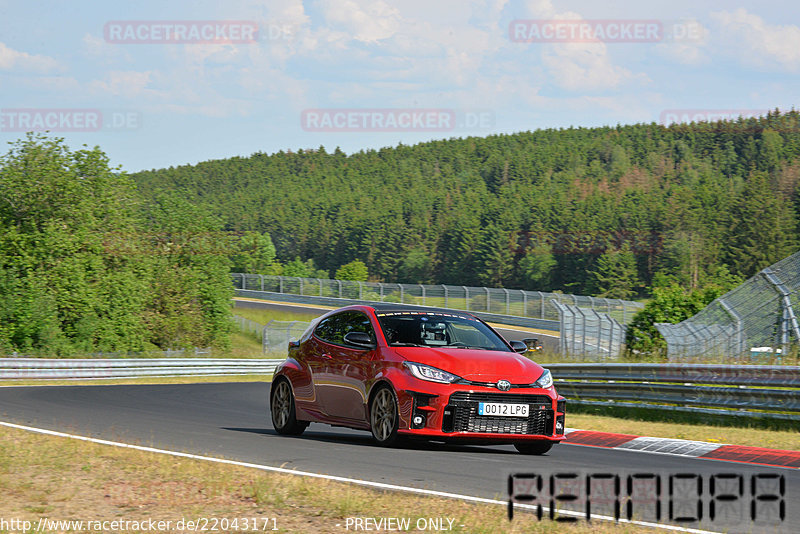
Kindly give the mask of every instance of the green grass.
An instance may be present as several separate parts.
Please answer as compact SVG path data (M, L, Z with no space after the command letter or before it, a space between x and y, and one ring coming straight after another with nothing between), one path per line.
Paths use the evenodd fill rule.
M306 313L291 311L277 311L266 309L235 307L234 314L259 323L265 325L271 320L282 321L298 321L309 322L321 314L314 311L310 311Z

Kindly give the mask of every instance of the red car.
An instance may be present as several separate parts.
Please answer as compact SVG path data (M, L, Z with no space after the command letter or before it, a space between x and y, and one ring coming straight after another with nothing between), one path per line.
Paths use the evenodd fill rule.
M527 346L520 341L507 342L482 320L466 312L385 303L351 306L330 312L315 320L299 341L289 343L288 359L277 367L271 388L270 408L274 429L282 435L300 435L312 421L370 431L378 445L391 446L403 437L416 437L439 441L462 441L487 444L512 443L522 454L543 454L564 438L565 399L557 394L549 371L519 353L527 351Z

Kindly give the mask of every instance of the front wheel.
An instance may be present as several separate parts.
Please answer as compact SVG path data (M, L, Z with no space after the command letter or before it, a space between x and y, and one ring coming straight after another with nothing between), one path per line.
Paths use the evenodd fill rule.
M270 408L273 426L278 433L284 435L301 435L307 427L309 423L304 421L297 421L294 399L290 384L287 379L283 378L274 382L271 389L270 402Z
M388 386L381 386L379 390L374 395L370 404L370 426L373 437L377 444L383 446L392 446L398 442L398 434L399 418L397 401L393 392Z
M529 455L541 455L546 453L553 447L553 442L549 441L532 441L528 442L520 442L513 444L519 453Z

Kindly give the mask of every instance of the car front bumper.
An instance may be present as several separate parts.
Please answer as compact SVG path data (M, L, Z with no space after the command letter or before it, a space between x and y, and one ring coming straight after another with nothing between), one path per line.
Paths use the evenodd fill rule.
M424 386L397 390L400 413L399 433L410 437L414 436L447 441L471 441L478 442L561 441L564 437L566 400L558 395L553 388L518 388L504 393L495 388L466 386L455 384L438 384L425 382ZM527 417L487 416L477 414L479 402L525 404L529 405ZM424 385L419 381L412 386Z

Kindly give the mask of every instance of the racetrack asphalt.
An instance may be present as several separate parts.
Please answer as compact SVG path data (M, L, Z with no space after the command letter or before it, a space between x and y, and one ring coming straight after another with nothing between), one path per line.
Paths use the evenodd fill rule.
M489 498L506 499L508 474L524 472L553 473L626 473L632 471L664 475L686 473L699 474L707 482L712 475L727 473L741 474L747 479L756 474L784 475L787 517L779 526L781 532L800 532L800 507L790 505L800 500L800 470L779 468L617 449L561 444L542 457L520 455L510 446L465 446L420 442L397 449L386 449L374 446L368 433L313 423L302 437L281 437L273 430L268 413L269 382L163 385L45 386L0 388L0 420L63 432L196 454L220 456L245 462ZM745 518L742 531L759 531L751 529Z

